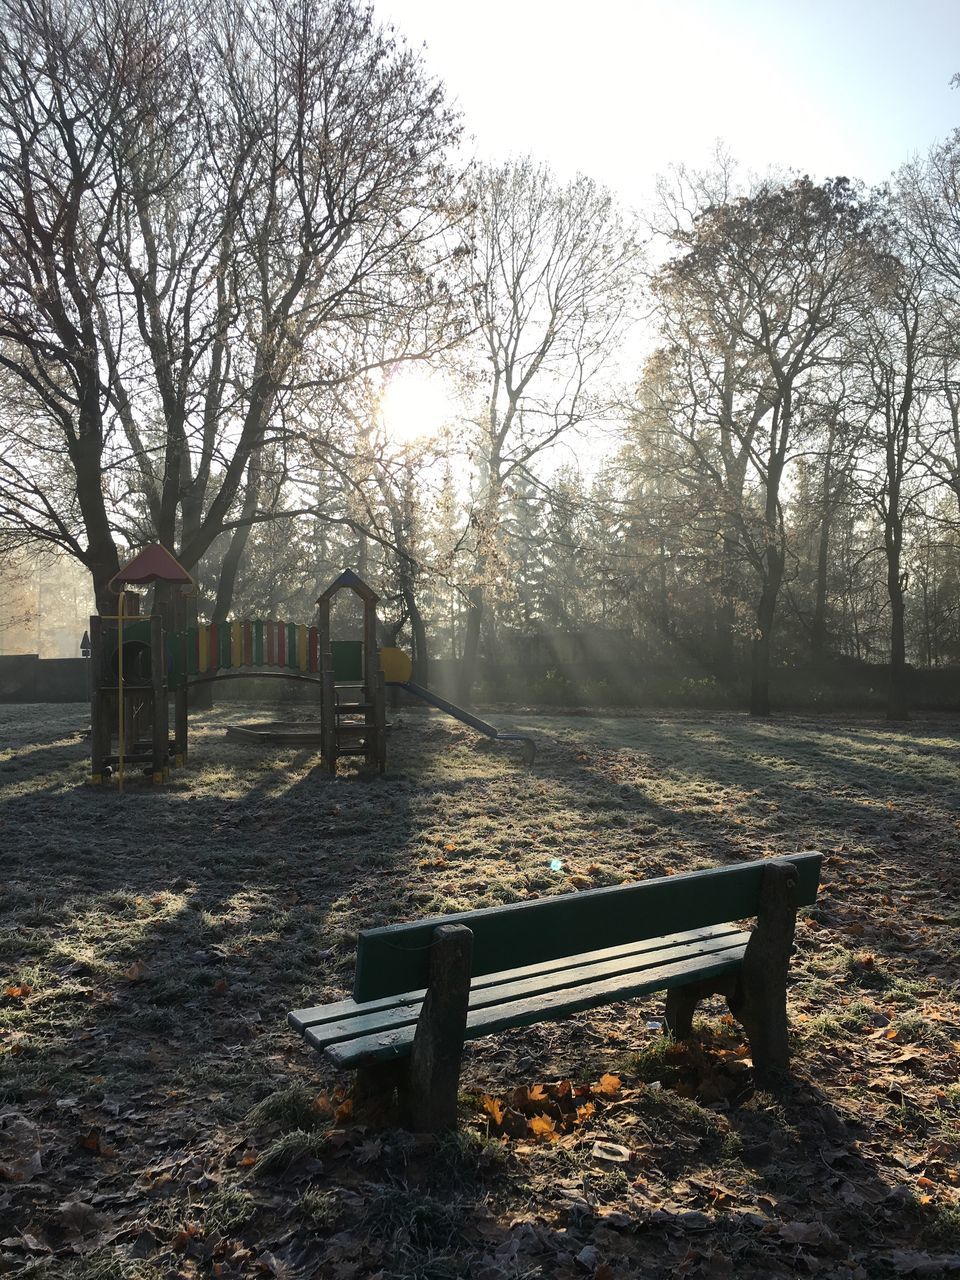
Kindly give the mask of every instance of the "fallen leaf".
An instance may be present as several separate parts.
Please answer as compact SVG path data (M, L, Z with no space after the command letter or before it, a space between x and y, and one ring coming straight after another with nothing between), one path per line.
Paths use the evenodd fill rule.
M43 1171L40 1151L34 1151L25 1156L8 1161L0 1162L0 1179L17 1183L23 1183L29 1181Z
M609 1073L604 1073L594 1087L594 1093L607 1097L613 1097L620 1091L621 1085L621 1081L620 1077Z
M530 1130L535 1136L545 1138L552 1141L557 1138L556 1126L554 1120L544 1114L540 1115L535 1115L528 1120L528 1126Z
M481 1098L481 1105L486 1112L490 1115L496 1125L500 1126L503 1122L504 1114L503 1106L500 1100L489 1095L483 1095Z
M592 1149L593 1157L602 1161L622 1164L629 1162L631 1153L628 1147L608 1141L596 1141Z
M175 1238L173 1244L173 1248L181 1251L187 1248L194 1237L198 1235L200 1230L199 1226L195 1223L190 1223L186 1224L179 1232Z
M823 1223L795 1221L782 1224L779 1230L779 1237L789 1243L798 1244L815 1244L832 1239L832 1233Z

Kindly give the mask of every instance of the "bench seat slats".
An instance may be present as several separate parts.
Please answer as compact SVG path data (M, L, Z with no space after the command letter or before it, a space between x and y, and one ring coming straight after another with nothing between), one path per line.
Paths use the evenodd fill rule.
M734 933L722 939L682 945L639 958L630 957L587 964L532 978L505 981L476 990L471 986L469 1009L473 1011L494 1006L507 1006L526 999L544 997L552 993L603 981L635 982L648 974L661 972L664 968L682 962L703 962L730 950L742 957L749 933ZM397 1007L370 1015L363 1004L354 1008L352 1015L333 1023L317 1024L307 1028L308 1039L318 1048L393 1027L416 1023L422 1003L422 996Z
M521 999L469 1009L465 1039L473 1039L507 1028L527 1025L590 1009L614 1001L734 973L740 968L746 942L711 954L685 959L653 969L644 969L586 984L528 996ZM347 1068L366 1062L389 1060L410 1054L416 1027L415 1021L332 1044L323 1041L321 1029L306 1028L306 1039L325 1051L336 1067Z
M558 973L506 981L471 991L468 1017L497 1009L513 1011L528 1001L562 1001L564 992L606 984L612 992L629 992L680 964L703 966L735 955L738 964L750 934L736 931L721 938L684 944L642 956L601 961L564 969ZM324 1051L350 1040L374 1036L405 1027L414 1029L423 999L411 993L411 999L401 1006L370 1014L363 1005L355 1006L351 1015L334 1022L307 1026L305 1034L313 1046Z
M550 962L543 962L472 978L471 996L485 989L526 978L541 976L552 978L560 977L564 972L607 961L617 961L635 957L638 963L645 958L652 964L660 953L670 951L684 944L721 941L727 938L743 937L738 925L728 924L711 928L691 930L666 936L603 949ZM375 1015L386 1011L414 1007L418 1012L426 991L421 989L358 1004L353 998L322 1005L296 1010L288 1014L288 1023L302 1034L310 1026L339 1022L359 1014Z

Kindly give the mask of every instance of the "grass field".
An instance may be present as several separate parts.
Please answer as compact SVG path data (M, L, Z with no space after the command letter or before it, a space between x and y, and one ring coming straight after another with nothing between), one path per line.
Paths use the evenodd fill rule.
M926 719L896 730L878 721L786 718L759 724L739 715L514 717L541 745L535 766L439 717L405 713L391 737L386 777L325 776L310 750L239 746L223 740L223 724L255 715L235 707L194 717L191 764L166 788L132 785L125 794L87 787L83 706L0 707L0 1273L105 1280L124 1277L474 1277L833 1277L839 1280L960 1273L960 724ZM674 1047L657 1029L663 1002L624 1005L475 1042L464 1061L461 1134L438 1141L355 1125L345 1087L284 1023L286 1010L347 993L359 927L807 848L825 851L822 899L800 922L792 975L793 1083L777 1096L755 1090L740 1033L718 1001L702 1006L699 1045ZM568 1079L590 1103L573 1123L545 1124Z

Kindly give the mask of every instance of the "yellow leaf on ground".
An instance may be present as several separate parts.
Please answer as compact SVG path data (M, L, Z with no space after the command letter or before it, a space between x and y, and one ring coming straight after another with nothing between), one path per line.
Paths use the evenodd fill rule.
M489 1095L482 1095L481 1100L481 1104L483 1108L491 1117L496 1125L500 1126L503 1122L504 1111L503 1106L500 1100Z
M611 1097L615 1095L620 1091L621 1085L621 1081L619 1077L610 1073L604 1073L599 1080L594 1086L594 1093L607 1097Z
M557 1136L555 1123L553 1119L546 1115L535 1115L528 1120L528 1126L530 1130L535 1136L555 1140Z

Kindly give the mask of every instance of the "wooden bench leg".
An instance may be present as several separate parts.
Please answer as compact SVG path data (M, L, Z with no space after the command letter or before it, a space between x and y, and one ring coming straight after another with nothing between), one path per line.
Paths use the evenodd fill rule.
M768 1078L788 1069L789 1061L786 1000L786 985L795 929L798 874L790 863L772 862L764 868L757 925L749 940L736 989L728 1001L732 1014L744 1025L751 1047L755 1074L758 1079Z
M685 1040L692 1036L692 1021L695 1010L700 1001L712 995L721 994L729 998L735 994L736 978L727 978L721 977L669 989L667 993L664 1030L676 1040Z
M462 925L441 925L434 931L431 949L429 985L417 1025L402 1102L407 1125L415 1132L435 1132L456 1128L460 1070L470 988L473 935L470 929Z
M686 1040L692 1036L692 1021L695 1010L700 998L699 990L694 986L670 988L667 993L665 1015L665 1031L677 1040Z

